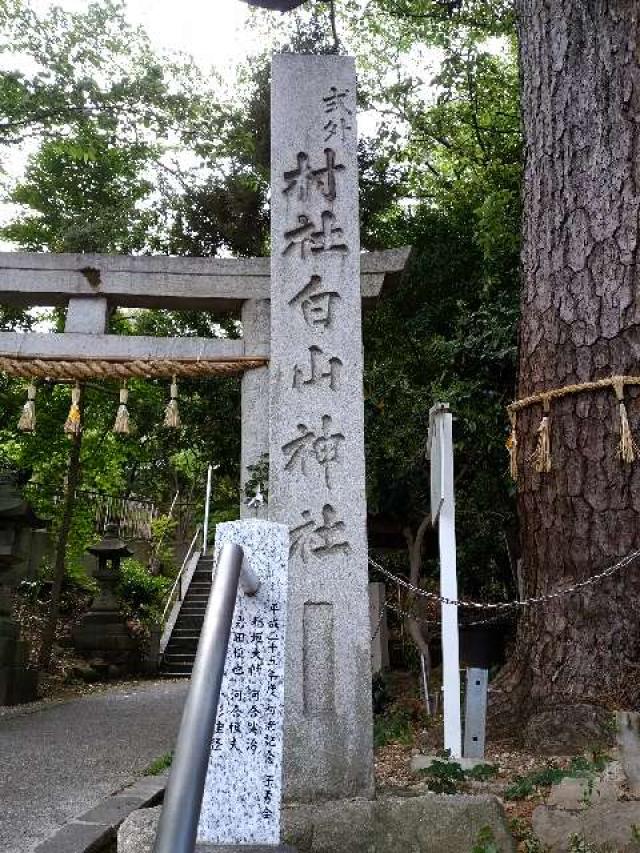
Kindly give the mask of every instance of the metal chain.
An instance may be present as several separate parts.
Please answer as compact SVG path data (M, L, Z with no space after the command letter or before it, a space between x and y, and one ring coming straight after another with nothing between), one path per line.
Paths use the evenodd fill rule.
M375 561L369 557L370 566L397 585L419 596L442 603L464 608L484 610L505 610L542 604L578 592L607 578L630 565L640 557L640 550L636 550L605 570L583 581L577 582L571 586L561 590L536 597L534 596L521 600L494 603L463 600L454 600L422 589L395 575Z
M404 610L388 602L385 605L386 609L390 610L403 617L412 619L422 624L435 625L442 625L441 621L437 619L430 619L419 617L412 613ZM461 628L478 626L493 623L507 619L515 618L515 613L505 612L496 616L469 622L464 622L460 624Z

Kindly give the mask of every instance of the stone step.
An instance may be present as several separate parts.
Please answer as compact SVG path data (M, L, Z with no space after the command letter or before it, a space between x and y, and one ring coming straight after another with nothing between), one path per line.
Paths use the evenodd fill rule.
M162 666L162 675L181 676L190 676L193 668L193 663L178 664L174 663L168 663Z
M176 643L170 643L165 652L165 660L175 660L184 658L193 661L196 655L198 646L197 642L190 644L185 644L185 642L176 641Z
M165 657L177 654L187 654L194 658L195 656L198 645L199 639L177 638L172 637L165 651Z
M176 623L174 630L184 629L185 630L190 629L199 634L204 620L204 611L201 613L194 613L190 614L185 612L181 612Z
M163 658L163 666L171 668L176 667L180 668L185 666L192 667L196 657L195 653L171 652L170 654L167 649Z

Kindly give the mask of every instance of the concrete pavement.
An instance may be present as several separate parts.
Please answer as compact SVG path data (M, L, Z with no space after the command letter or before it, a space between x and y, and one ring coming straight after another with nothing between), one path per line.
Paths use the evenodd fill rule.
M27 853L67 821L98 804L101 800L138 778L150 763L173 748L189 680L178 681L152 681L123 686L33 711L18 712L0 718L0 850L4 853Z

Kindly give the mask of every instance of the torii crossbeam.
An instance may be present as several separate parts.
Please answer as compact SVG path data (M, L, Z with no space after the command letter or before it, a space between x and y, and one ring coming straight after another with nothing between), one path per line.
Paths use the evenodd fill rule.
M242 484L247 479L247 467L268 451L268 366L270 351L270 258L240 259L0 252L0 304L24 308L42 306L67 307L64 333L26 333L0 332L0 371L24 378L47 378L65 380L144 377L199 376L242 374ZM124 336L107 333L109 314L118 307L205 311L221 314L235 314L242 320L243 338L231 339ZM360 259L362 305L369 306L399 282L410 254L409 247L361 254Z

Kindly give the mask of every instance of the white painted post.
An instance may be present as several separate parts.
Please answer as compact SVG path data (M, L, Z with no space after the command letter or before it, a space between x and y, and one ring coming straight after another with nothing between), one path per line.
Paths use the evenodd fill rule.
M212 473L213 467L210 463L208 467L205 505L205 509L203 533L203 556L205 556L207 551L209 526L210 501L211 497L212 479Z
M440 595L451 600L457 600L456 544L455 531L455 511L453 469L452 417L447 404L437 404L430 412L429 444L431 460L431 504L434 524L438 523L440 560ZM449 750L452 757L459 758L462 754L458 618L457 605L442 603L442 642L444 709L444 749Z

